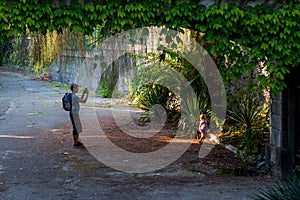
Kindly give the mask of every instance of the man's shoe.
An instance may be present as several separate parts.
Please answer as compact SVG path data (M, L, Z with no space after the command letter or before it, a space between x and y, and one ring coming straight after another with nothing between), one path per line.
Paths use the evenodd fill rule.
M84 147L83 143L79 142L78 141L75 145L74 143L74 148L84 148Z
M83 142L82 144L79 140L77 143L79 146L83 146Z

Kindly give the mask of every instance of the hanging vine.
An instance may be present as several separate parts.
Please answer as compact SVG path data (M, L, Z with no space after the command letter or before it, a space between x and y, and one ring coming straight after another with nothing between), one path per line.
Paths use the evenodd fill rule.
M214 58L222 74L225 81L230 81L235 79L245 72L253 69L263 63L270 75L257 77L259 81L258 89L270 87L275 94L284 88L284 77L292 68L300 66L300 6L297 0L286 1L278 0L273 4L258 4L254 6L246 6L243 1L237 1L237 4L220 4L221 0L208 8L197 1L165 0L143 1L134 0L120 1L104 1L92 0L87 3L76 0L65 1L37 0L22 0L18 1L0 1L0 41L2 42L15 35L25 35L27 30L31 33L40 33L44 35L55 31L62 34L66 29L85 35L92 35L96 27L101 27L97 33L99 38L137 27L156 26L164 26L182 31L182 28L187 28L205 35L199 41ZM45 54L51 50L46 48Z

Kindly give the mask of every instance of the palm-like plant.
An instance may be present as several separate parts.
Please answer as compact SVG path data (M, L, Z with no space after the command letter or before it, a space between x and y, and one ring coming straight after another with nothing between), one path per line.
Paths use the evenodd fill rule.
M242 135L242 140L240 146L241 147L245 147L245 149L248 153L252 153L255 151L256 145L257 137L259 133L259 127L263 120L262 118L263 108L259 101L258 96L252 93L240 93L236 98L232 106L231 110L229 110L229 117L233 120L237 122L240 128L240 132L244 135Z

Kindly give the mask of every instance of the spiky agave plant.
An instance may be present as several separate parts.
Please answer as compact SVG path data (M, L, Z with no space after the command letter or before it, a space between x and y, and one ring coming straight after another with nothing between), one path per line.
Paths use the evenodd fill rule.
M259 132L258 131L259 123L261 123L263 119L261 118L263 110L262 106L260 104L258 97L250 93L242 93L236 98L235 103L235 104L229 112L230 113L229 117L240 125L240 130L243 135L243 137L240 146L245 148L249 153L253 153L255 150L255 146L257 138Z
M199 121L199 117L201 113L204 109L205 110L208 105L208 99L204 97L199 96L195 98L185 97L185 98L181 100L181 117L179 121L179 128L180 130L185 132L187 136L191 138L196 135Z
M300 180L299 176L293 175L295 176L289 176L286 178L286 182L285 184L279 183L274 186L268 186L267 189L259 191L259 192L254 199L257 200L299 200L300 198Z

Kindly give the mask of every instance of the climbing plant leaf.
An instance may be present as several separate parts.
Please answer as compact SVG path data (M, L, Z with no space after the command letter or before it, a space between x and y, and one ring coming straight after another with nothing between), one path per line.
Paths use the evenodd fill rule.
M27 32L45 34L49 31L56 31L60 34L67 28L75 32L80 32L84 35L90 35L101 26L98 36L103 37L134 28L152 26L162 26L183 32L183 28L191 29L201 35L197 40L205 47L214 59L222 74L224 80L229 82L237 78L245 72L255 69L260 63L264 63L266 69L271 76L265 76L259 78L261 88L271 87L274 93L281 91L284 87L283 77L294 67L300 67L300 5L298 0L286 1L278 1L263 3L257 2L255 6L246 6L243 1L221 5L217 4L209 6L204 5L195 0L188 1L176 0L154 0L150 1L128 0L124 1L112 0L89 0L85 1L77 0L66 1L34 0L7 1L3 0L0 4L0 43L5 43L8 38L17 35L25 35ZM277 62L276 68L271 64Z

